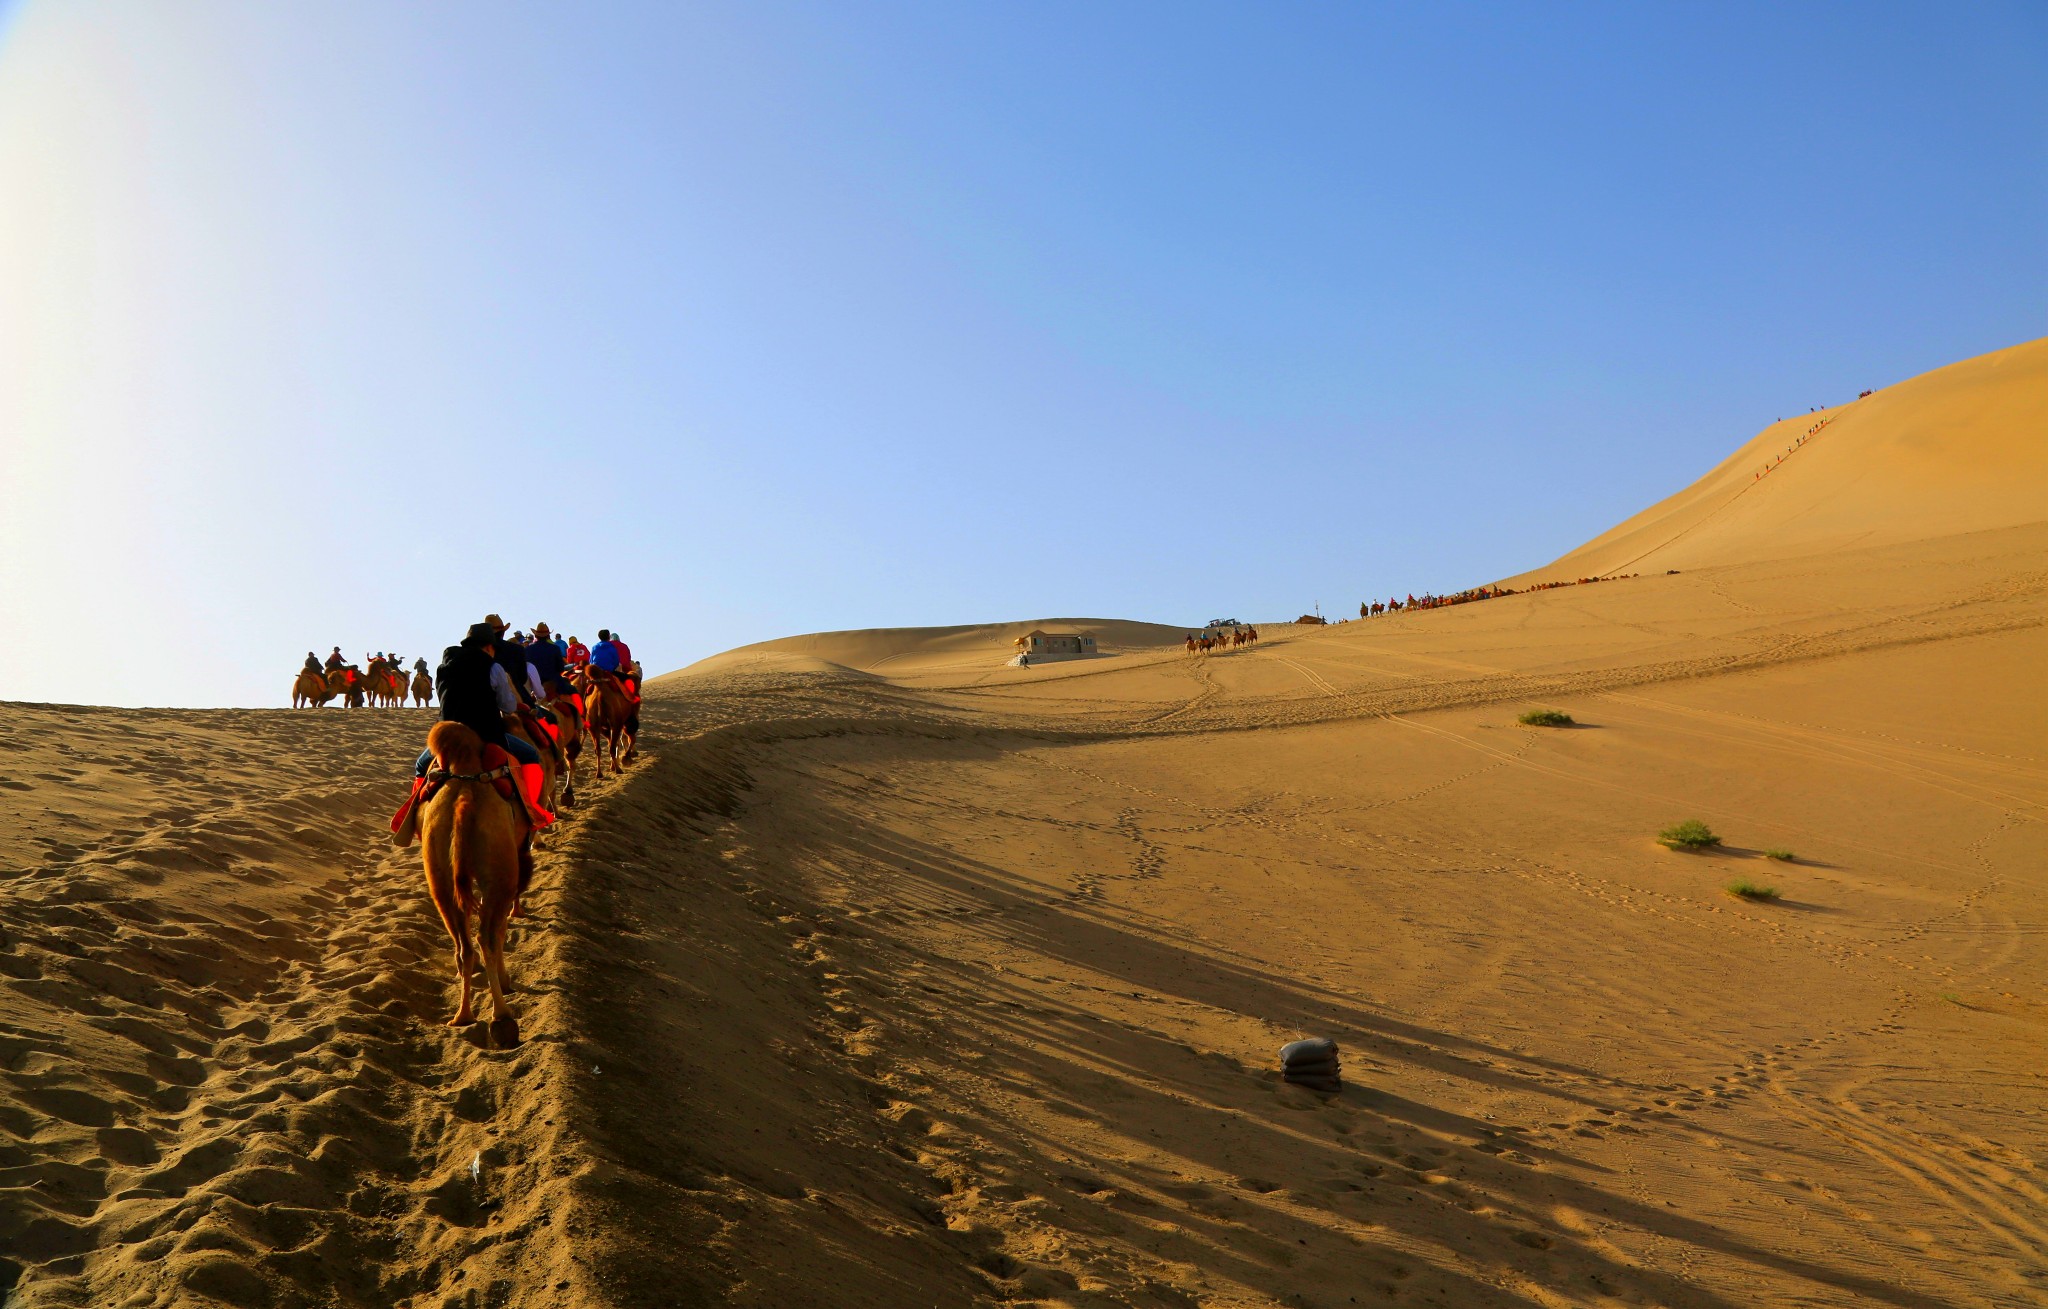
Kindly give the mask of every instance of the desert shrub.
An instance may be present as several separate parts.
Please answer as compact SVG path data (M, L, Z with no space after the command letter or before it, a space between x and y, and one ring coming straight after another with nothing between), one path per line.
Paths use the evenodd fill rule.
M1728 893L1739 898L1760 901L1773 901L1779 899L1780 893L1776 888L1751 881L1747 879L1740 879L1729 884L1727 888Z
M1571 726L1575 722L1569 714L1558 711L1545 709L1529 711L1520 715L1519 722L1525 725L1553 727Z
M1795 856L1790 850L1779 848L1769 848L1762 852L1766 858L1782 862L1795 862Z
M1657 838L1660 843L1674 850L1697 850L1719 845L1721 839L1716 835L1701 821L1694 819L1679 823L1660 832Z

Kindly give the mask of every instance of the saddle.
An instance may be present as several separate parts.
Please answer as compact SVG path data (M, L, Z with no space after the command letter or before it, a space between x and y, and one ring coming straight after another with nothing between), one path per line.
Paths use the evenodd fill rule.
M530 707L522 704L519 714L522 726L535 737L537 745L540 734L544 733L549 741L559 746L561 731L560 724L551 711L544 707Z
M502 798L541 817L540 826L553 822L553 816L539 808L538 769L533 769L528 781L531 794L523 805L515 788L515 781L522 773L518 763L503 748L493 744L485 744L482 751L481 772L463 779L488 781ZM391 829L394 834L401 832L418 809L433 798L450 775L441 768L437 760L424 777L415 778L408 796L391 821ZM410 842L409 832L403 839Z
M621 690L634 706L638 706L641 698L636 680L625 675L593 667L589 674L595 679L605 681Z

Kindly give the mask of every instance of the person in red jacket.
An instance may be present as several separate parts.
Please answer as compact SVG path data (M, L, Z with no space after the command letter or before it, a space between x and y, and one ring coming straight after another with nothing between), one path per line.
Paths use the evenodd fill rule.
M569 666L582 667L589 663L591 656L590 650L577 637L571 635L564 659Z

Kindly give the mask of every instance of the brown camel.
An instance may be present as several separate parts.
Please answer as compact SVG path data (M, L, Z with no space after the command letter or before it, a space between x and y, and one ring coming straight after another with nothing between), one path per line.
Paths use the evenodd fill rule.
M558 784L566 772L567 761L558 742L538 724L529 725L523 712L518 715L507 715L504 720L508 733L517 736L533 745L540 758L543 775L540 803L541 807L551 812L558 807Z
M585 715L593 743L598 779L605 777L605 762L608 753L614 773L620 772L632 756L637 709L618 680L611 673L593 669L588 675Z
M405 683L401 674L386 660L378 659L371 661L365 679L366 689L372 704L378 707L403 707L405 700Z
M564 806L573 806L575 802L574 786L576 766L583 748L583 740L587 730L575 696L565 693L548 698L545 703L555 714L561 729L559 744L564 763L561 799Z
M302 670L297 676L293 684L292 701L293 707L321 707L331 696L326 678L309 670Z
M519 850L527 826L522 807L499 796L483 765L482 743L473 730L459 723L441 722L432 729L427 739L441 787L425 806L420 819L423 859L429 892L454 945L461 1000L449 1026L465 1026L476 1021L473 1003L473 974L480 956L491 1000L490 1040L499 1048L514 1048L520 1041L518 1024L504 995L511 989L503 958L507 926L519 896Z
M415 674L411 684L411 692L416 707L424 707L430 704L434 691L434 684L430 675L423 671Z

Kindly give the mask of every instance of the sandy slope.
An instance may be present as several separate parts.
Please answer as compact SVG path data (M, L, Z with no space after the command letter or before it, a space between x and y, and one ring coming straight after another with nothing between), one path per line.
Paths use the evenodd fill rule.
M1191 660L1172 629L1121 629L1110 658L1009 670L1004 627L837 634L742 650L652 684L647 755L547 838L534 910L514 945L528 1044L508 1054L442 1028L453 987L414 861L380 842L426 716L395 712L177 713L0 705L0 867L0 1278L17 1306L1297 1305L2006 1305L2048 1302L2048 934L2040 848L2048 791L2048 516L2024 443L1981 488L1985 521L1956 532L1952 503L1881 493L1876 472L1786 519L1710 514L1644 576L1324 629L1270 627L1260 648ZM1968 364L1944 405L1895 387L1972 460L2033 410L2004 390L2030 347ZM1350 1086L1328 1099L1278 1082L1274 1050L1308 1032L1345 1045ZM1725 836L1716 853L1676 855L1650 838L1690 816ZM1514 721L1531 704L1567 709L1581 727L1532 730ZM1854 448L1900 452L1926 442L1898 424ZM1776 904L1729 897L1737 876L1776 884ZM1852 541L1827 514L1866 514Z
M1903 542L2042 521L2048 511L2048 337L1960 362L1905 381L1838 408L1776 422L1691 486L1542 568L1505 581L1516 588L1531 582L1787 557L1832 549Z
M1057 618L1013 622L917 628L884 628L810 634L748 645L702 660L685 671L702 674L730 668L808 672L848 669L881 674L897 682L913 682L926 676L949 682L963 675L974 676L1004 663L1014 652L1014 638L1034 630L1087 633L1097 637L1098 653L1088 664L1132 653L1179 648L1189 631L1181 628L1126 620ZM1069 667L1065 661L1041 667Z

